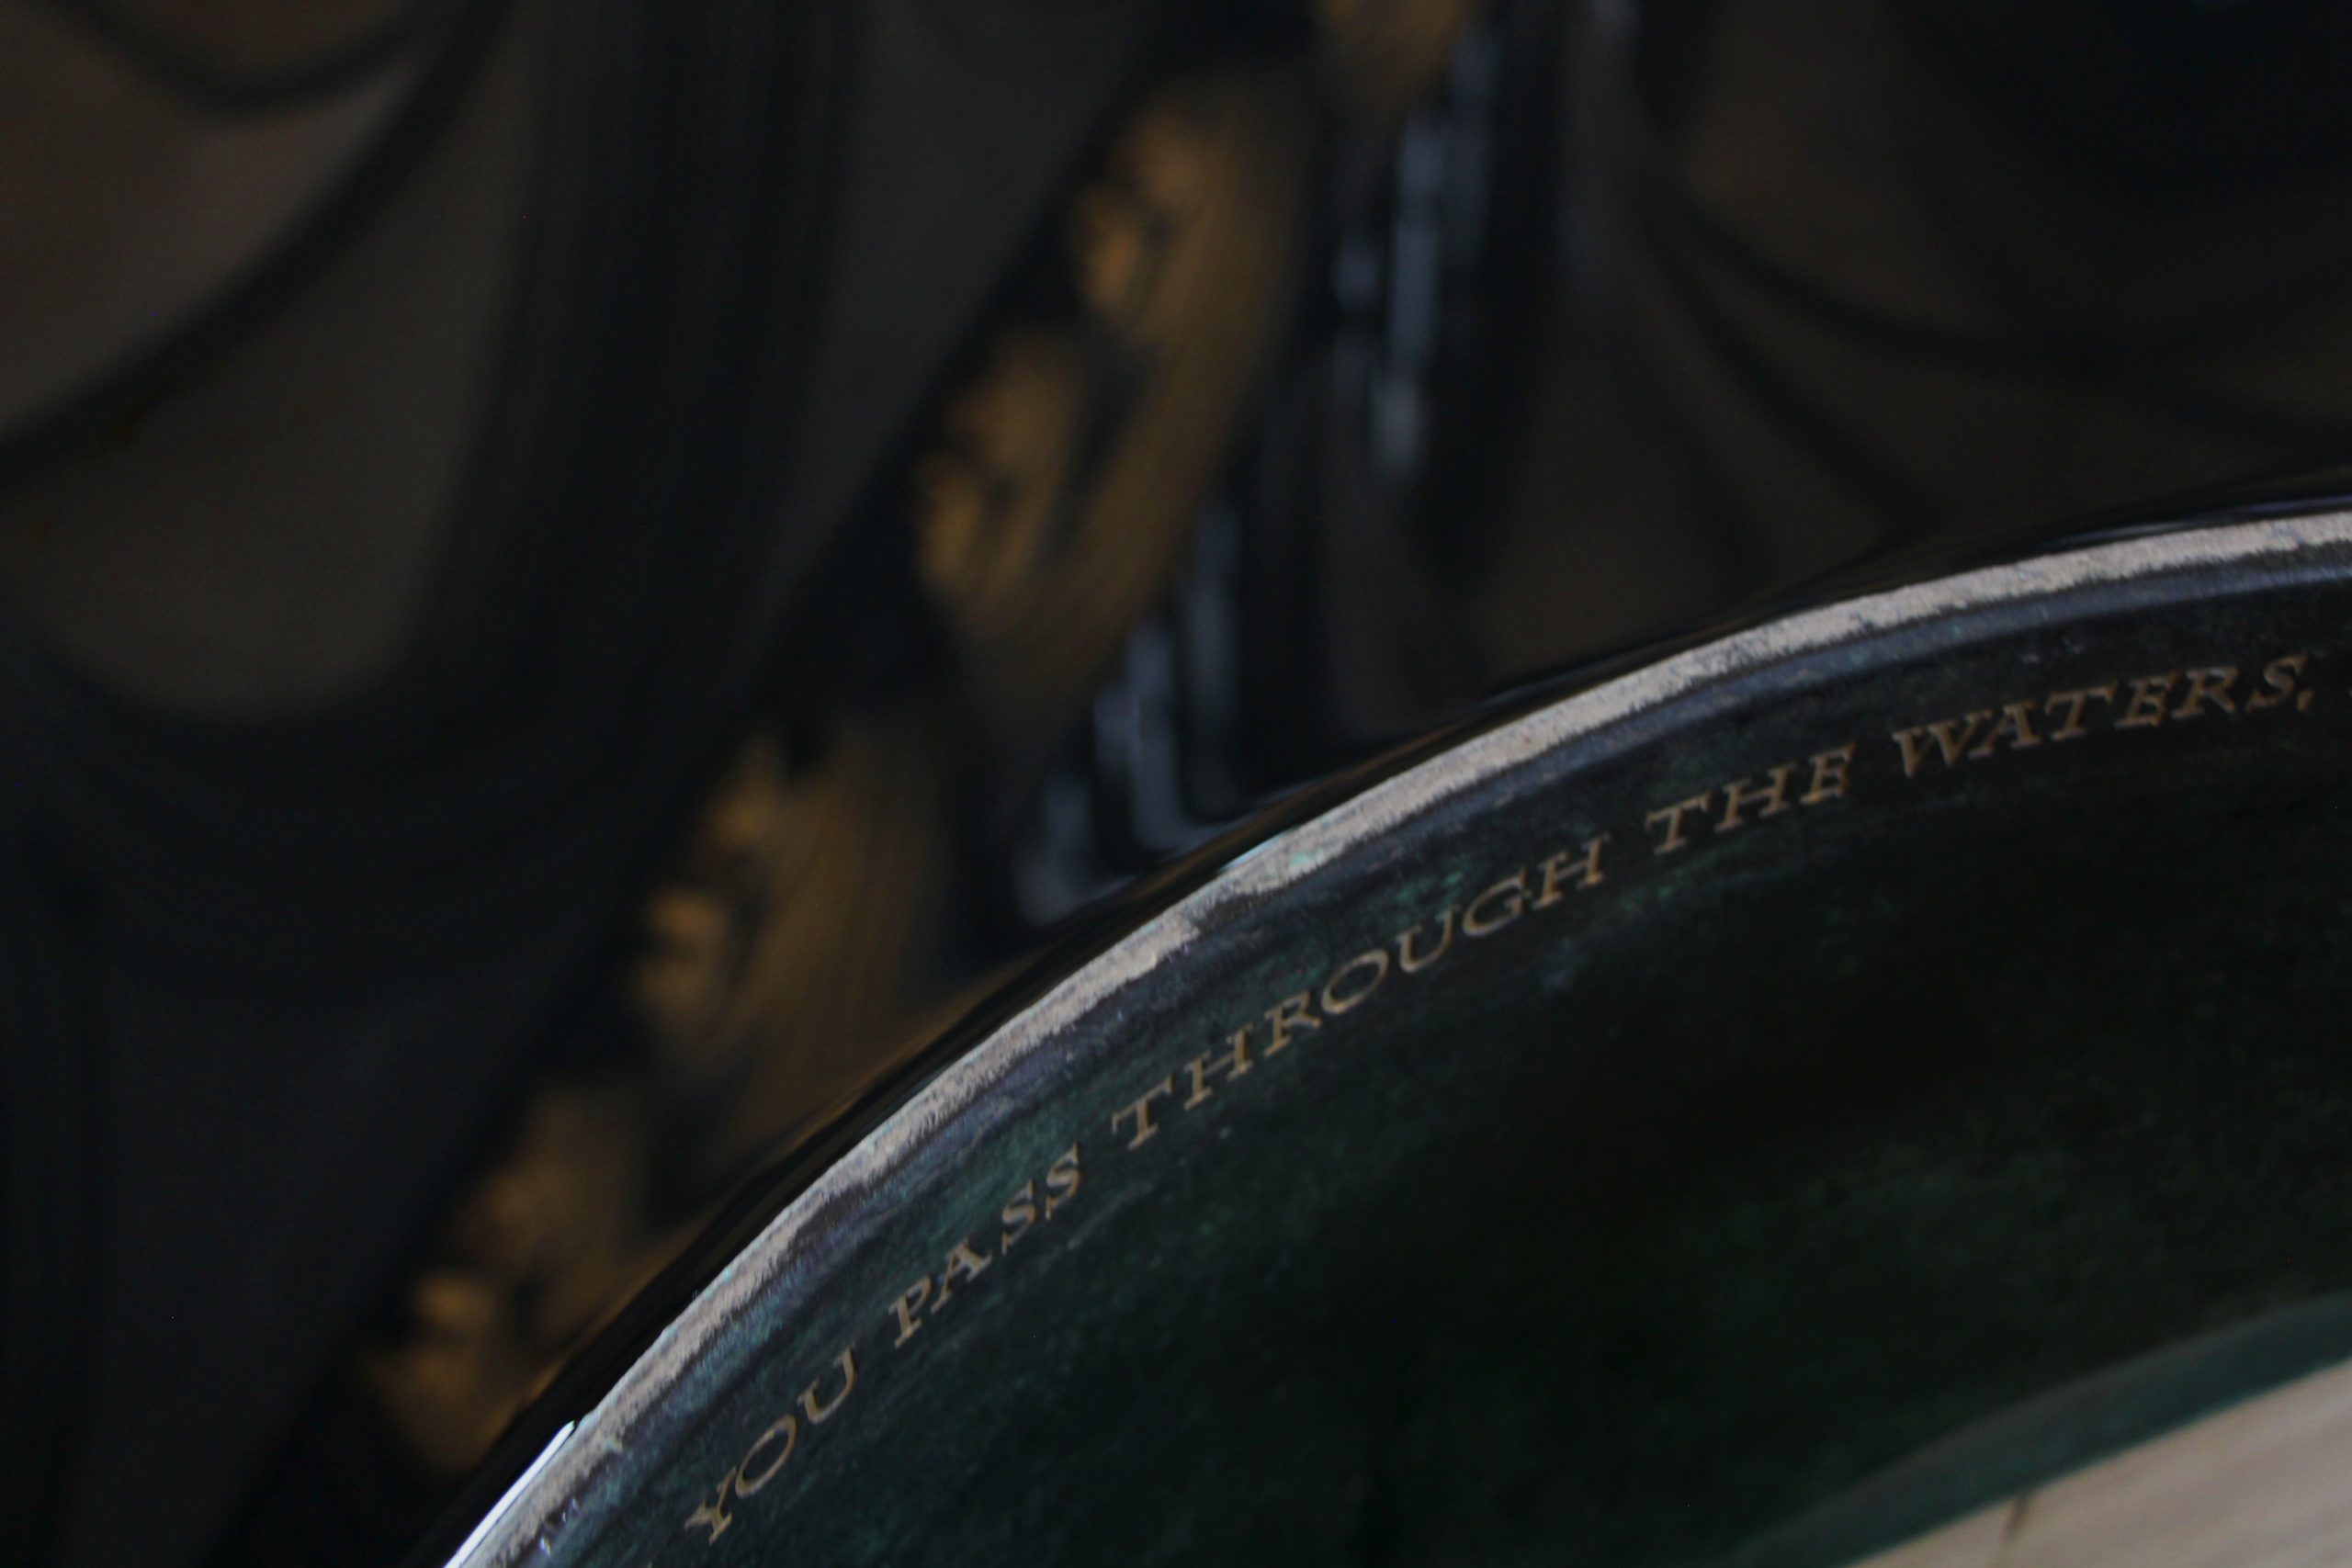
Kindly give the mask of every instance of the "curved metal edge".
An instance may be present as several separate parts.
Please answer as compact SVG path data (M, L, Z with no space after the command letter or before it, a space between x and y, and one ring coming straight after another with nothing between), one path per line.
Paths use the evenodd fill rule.
M874 1189L899 1162L1026 1060L1182 950L1223 914L1302 882L1339 858L1464 793L1671 700L1791 660L1947 617L2050 601L2091 589L2222 567L2288 562L2303 552L2352 548L2352 512L2258 521L2153 535L1966 573L1808 610L1709 642L1557 701L1426 761L1255 848L1067 978L945 1068L785 1207L656 1339L587 1416L563 1429L450 1561L450 1568L511 1568L569 1516L571 1501L621 1454L654 1404L802 1253L804 1241L827 1212Z

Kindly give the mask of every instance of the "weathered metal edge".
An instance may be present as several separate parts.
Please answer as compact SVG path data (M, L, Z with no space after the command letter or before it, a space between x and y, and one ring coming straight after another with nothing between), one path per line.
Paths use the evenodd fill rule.
M1078 970L939 1074L791 1201L661 1335L585 1416L563 1428L452 1559L449 1568L514 1568L544 1537L604 1466L620 1460L640 1421L721 1332L741 1316L797 1256L810 1223L865 1190L1029 1056L1177 953L1231 905L1266 898L1407 821L1551 752L1671 700L1770 666L1951 616L2026 604L2094 588L2220 567L2253 564L2331 547L2352 547L2352 512L2252 521L2141 536L1960 574L1808 610L1706 643L1555 702L1412 767L1257 847Z

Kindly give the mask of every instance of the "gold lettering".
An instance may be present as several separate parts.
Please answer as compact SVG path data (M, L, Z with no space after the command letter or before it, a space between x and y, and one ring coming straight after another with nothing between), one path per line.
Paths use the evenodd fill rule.
M952 1249L938 1279L936 1296L930 1310L935 1314L937 1308L947 1303L959 1279L967 1280L977 1279L990 1264L990 1259L975 1250L967 1239L960 1239Z
M2188 671L2189 687L2170 716L2177 721L2202 716L2202 703L2211 702L2223 713L2233 714L2238 710L2228 692L2238 679L2239 671L2235 666L2220 666Z
M1929 753L1921 738L1931 738L1946 766L1956 766L1974 739L1980 728L1992 718L1990 710L1978 710L1959 720L1948 719L1895 732L1894 737L1900 748L1905 778L1915 777Z
M2032 704L2025 702L2005 704L2000 710L2000 716L1980 742L1968 752L1970 759L1980 760L1993 756L2004 736L2007 736L2011 750L2031 748L2042 742L2031 725Z
M1752 787L1750 779L1744 777L1724 786L1724 807L1723 816L1713 829L1718 833L1732 831L1743 825L1743 811L1761 801L1763 808L1757 813L1760 819L1779 815L1792 808L1787 796L1794 764L1783 764L1769 770L1769 784L1760 789Z
M2281 657L2269 662L2262 671L2263 689L2249 694L2244 701L2247 710L2267 709L2292 699L2299 711L2310 708L2313 696L2311 691L2297 691L2297 682L2309 660L2309 655L2300 652Z
M1221 1071L1228 1079L1245 1075L1253 1066L1248 1053L1249 1028L1245 1026L1229 1036L1229 1050L1221 1056L1206 1054L1195 1057L1186 1066L1192 1085L1191 1096L1182 1102L1182 1109L1191 1110L1212 1097L1208 1077L1213 1071Z
M1541 863L1542 880L1539 892L1532 907L1539 909L1550 907L1564 898L1563 886L1574 873L1574 886L1587 889L1606 880L1600 863L1601 852L1611 836L1605 832L1590 838L1580 852L1559 852ZM1408 972L1415 966L1408 962L1406 966Z
M1312 998L1310 993L1301 992L1283 999L1264 1014L1270 1023L1270 1038L1266 1052L1270 1055L1284 1048L1291 1043L1294 1030L1320 1028L1320 1021L1312 1015Z
M2138 678L2132 681L2130 694L2124 711L2116 723L2116 728L2154 728L2161 725L2166 716L2166 698L2181 676L2177 671L2161 675Z
M2055 712L2064 704L2064 716L2060 727L2048 737L2052 742L2062 742L2089 733L2084 716L2086 705L2094 697L2111 705L2118 693L2118 683L2109 682L2098 686L2054 693L2044 703L2044 712Z
M1846 796L1849 784L1849 769L1856 753L1856 746L1850 742L1838 748L1816 754L1809 759L1813 771L1810 787L1800 799L1801 804L1809 807Z
M1524 872L1520 872L1483 891L1464 909L1461 923L1463 933L1473 938L1480 938L1508 926L1525 912L1527 894ZM1498 914L1482 917L1480 911L1500 896L1509 906Z
M699 1505L684 1522L684 1529L704 1528L708 1531L706 1545L713 1542L731 1526L732 1518L726 1509L727 1501L736 1479L735 1472L730 1472L718 1483L714 1500Z
M1708 809L1713 801L1714 792L1711 789L1668 807L1649 812L1645 824L1652 829L1664 822L1668 828L1664 839L1654 847L1653 854L1664 854L1682 847L1686 841L1683 824L1688 815Z
M1052 1163L1046 1176L1047 1194L1043 1206L1045 1217L1050 1219L1057 1209L1075 1196L1082 1183L1080 1165L1080 1146L1074 1144Z
M1114 1113L1110 1123L1114 1134L1125 1120L1133 1119L1136 1129L1128 1145L1130 1148L1138 1147L1156 1134L1158 1129L1150 1113L1153 1101L1174 1092L1174 1078L1172 1074L1165 1077L1128 1106Z
M1419 922L1398 936L1397 941L1399 968L1406 974L1414 974L1442 958L1452 946L1454 937L1456 911L1449 907L1442 914L1439 942L1434 952L1422 955L1415 953L1415 942L1421 929Z
M1000 1234L1000 1254L1009 1251L1028 1230L1036 1224L1039 1217L1035 1199L1035 1183L1033 1179L1025 1183L1007 1202L1001 1212L1000 1224L1004 1227Z
M797 1441L798 1424L795 1416L788 1413L757 1437L732 1475L732 1485L736 1495L744 1499L752 1496L772 1481L792 1456ZM778 1438L782 1438L782 1448L774 1460L754 1479L751 1469L763 1446Z
M1329 1016L1338 1016L1351 1010L1368 998L1385 981L1390 968L1390 958L1385 948L1375 948L1351 958L1326 982L1320 996L1323 1011ZM1359 987L1344 995L1340 994L1340 982L1370 965L1370 975Z
M891 1304L899 1329L893 1348L904 1345L920 1328L922 1320L917 1315L931 1296L933 1285L928 1275L907 1288Z
M822 1381L812 1382L800 1395L800 1408L811 1426L820 1425L835 1413L854 1390L856 1374L854 1347L844 1349L835 1359L843 1380L842 1390L829 1402L820 1404L817 1397Z

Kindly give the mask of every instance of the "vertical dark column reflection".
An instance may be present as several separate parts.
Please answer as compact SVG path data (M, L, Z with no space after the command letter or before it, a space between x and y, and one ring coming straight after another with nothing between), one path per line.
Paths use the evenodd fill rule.
M2342 8L2291 0L2040 0L1948 7L1915 0L1600 0L1561 7L1497 6L1488 14L1486 72L1462 71L1415 123L1454 154L1475 134L1492 162L1445 188L1456 208L1477 187L1476 248L1445 249L1415 418L1436 437L1399 459L1394 367L1415 348L1392 303L1410 255L1414 127L1395 151L1392 187L1342 223L1329 287L1338 330L1301 396L1341 406L1280 428L1291 450L1275 459L1315 536L1297 578L1315 593L1319 713L1295 716L1335 740L1409 729L1497 683L1700 626L1870 562L2113 520L2343 459L2352 444L2352 207L2346 100L2330 77L2352 37ZM1391 221L1385 244L1361 243L1364 211Z

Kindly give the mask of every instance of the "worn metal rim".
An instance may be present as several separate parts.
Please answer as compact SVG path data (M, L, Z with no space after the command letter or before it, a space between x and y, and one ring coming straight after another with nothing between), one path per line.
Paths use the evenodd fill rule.
M2309 566L2352 552L2352 512L2251 520L2131 537L1860 597L1789 615L1692 648L1544 705L1391 776L1315 818L1274 835L1118 941L978 1041L881 1121L778 1212L584 1415L559 1432L450 1559L451 1568L505 1568L544 1550L594 1482L628 1453L640 1427L718 1337L775 1292L822 1283L824 1223L863 1195L961 1113L983 1102L1017 1066L1049 1049L1079 1050L1072 1032L1142 980L1180 957L1193 939L1310 880L1344 856L1477 788L1493 785L1567 749L1602 752L1626 723L1729 681L1796 666L1937 624L1962 628L1991 615L2011 622L2108 591L2156 586L2222 570L2237 573Z

